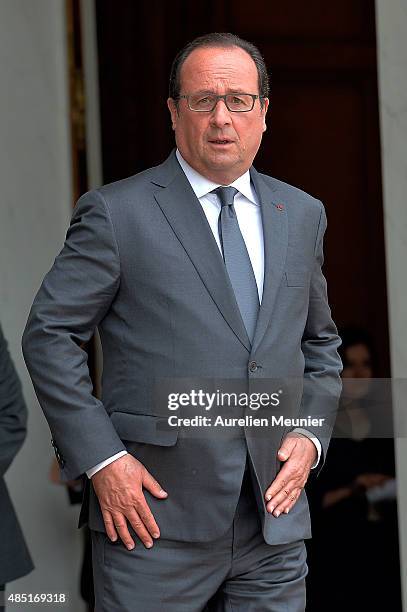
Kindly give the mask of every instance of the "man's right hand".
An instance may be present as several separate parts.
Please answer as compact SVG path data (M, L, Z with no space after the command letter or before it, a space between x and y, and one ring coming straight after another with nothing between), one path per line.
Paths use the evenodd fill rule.
M135 543L129 532L127 524L127 519L138 536L147 548L151 548L153 544L152 538L157 538L161 535L158 526L143 494L143 487L156 497L164 500L168 495L142 464L129 453L114 461L94 474L91 480L95 491L98 497L108 537L113 541L117 540L118 535L129 550L134 549Z

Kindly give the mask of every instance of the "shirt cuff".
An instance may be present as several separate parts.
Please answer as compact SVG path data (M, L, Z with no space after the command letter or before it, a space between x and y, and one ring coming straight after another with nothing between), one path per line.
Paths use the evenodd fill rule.
M100 470L121 457L127 454L128 454L126 450L119 452L99 463L92 468L86 471L86 473L89 479Z
M322 447L321 443L318 438L306 429L300 428L296 428L292 431L302 434L310 439L314 444L316 448L317 452L317 458L315 463L311 466L311 470L318 466L321 457L322 451Z

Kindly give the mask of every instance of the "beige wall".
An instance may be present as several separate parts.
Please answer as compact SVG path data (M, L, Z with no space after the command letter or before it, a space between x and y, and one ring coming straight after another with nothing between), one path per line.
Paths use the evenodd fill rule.
M405 0L376 0L380 108L385 230L387 270L387 289L389 306L392 376L396 379L407 379L407 373L407 76L407 5ZM400 536L404 603L404 609L407 609L407 439L399 437L396 441ZM406 409L406 397L397 392L401 386L397 385L395 397L395 410L402 415Z
M0 122L0 181L2 188L0 203L0 318L22 381L29 410L29 433L26 443L7 474L7 481L36 566L31 574L10 584L7 592L66 592L70 600L69 610L79 612L84 609L78 594L78 580L81 540L81 534L76 528L78 507L69 507L65 488L49 484L48 471L53 456L49 431L35 397L21 355L20 338L34 294L62 244L71 209L70 145L69 141L65 15L65 0L0 0L0 47L1 69Z

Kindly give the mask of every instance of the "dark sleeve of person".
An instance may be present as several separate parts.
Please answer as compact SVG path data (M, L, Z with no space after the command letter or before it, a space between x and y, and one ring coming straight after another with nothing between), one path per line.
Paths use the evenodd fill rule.
M22 393L21 384L8 350L6 341L4 337L0 325L0 477L4 475L10 464L22 445L26 435L27 410Z

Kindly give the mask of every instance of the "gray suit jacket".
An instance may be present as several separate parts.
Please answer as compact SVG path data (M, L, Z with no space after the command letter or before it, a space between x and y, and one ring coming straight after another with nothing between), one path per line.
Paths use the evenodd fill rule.
M20 382L7 348L7 344L0 326L0 518L0 585L16 579L28 573L34 568L3 477L9 466L22 445L26 434L27 409L22 394Z
M304 192L251 169L251 178L261 203L265 253L264 291L253 345L249 340L218 247L197 199L173 152L163 164L83 195L76 205L64 246L45 278L33 304L23 338L23 353L42 407L50 426L63 477L70 480L125 447L144 464L170 494L164 502L145 494L165 538L201 542L217 538L230 527L239 494L247 449L254 468L253 477L266 542L279 543L310 537L310 520L305 491L289 514L276 519L265 512L263 493L281 467L276 459L277 446L290 427L269 428L266 435L257 428L242 427L216 434L213 430L201 435L185 427L168 427L168 407L156 396L185 379L216 389L220 379L238 380L248 392L276 389L276 380L284 380L291 415L320 415L334 412L340 390L340 360L336 349L340 343L328 306L325 280L321 271L326 218L322 204ZM83 343L89 340L98 325L104 353L103 392L101 402L93 396ZM90 485L81 517L95 529L104 529L97 499ZM328 418L325 425L314 429L326 453L333 422ZM312 386L303 394L302 381Z

